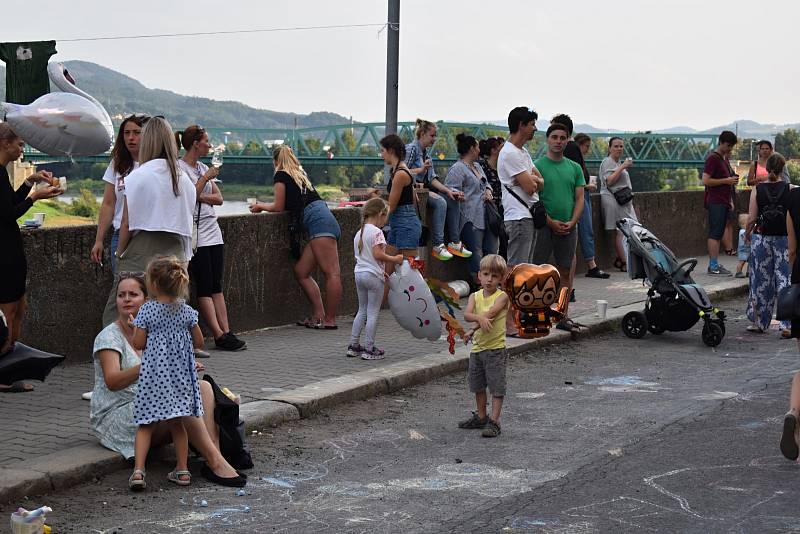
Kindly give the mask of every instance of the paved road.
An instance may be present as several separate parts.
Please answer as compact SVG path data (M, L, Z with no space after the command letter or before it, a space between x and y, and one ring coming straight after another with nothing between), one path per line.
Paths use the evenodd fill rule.
M795 532L800 530L800 512L793 510L800 494L796 481L798 465L782 459L776 446L792 371L799 367L796 343L779 340L775 332L762 336L743 334L742 302L725 304L731 318L728 338L716 351L701 344L699 330L633 341L616 334L553 347L512 360L509 370L509 392L500 438L490 440L454 427L471 407L463 376L453 376L395 394L339 407L316 418L298 421L275 429L265 429L251 440L257 462L244 497L197 480L188 492L163 482L168 465L149 465L147 493L131 496L125 486L128 472L114 474L64 493L45 496L34 504L47 504L56 510L50 517L58 532L483 532Z
M352 324L352 317L340 317L338 331L309 330L293 326L267 329L244 334L250 349L241 352L229 353L211 350L212 358L203 360L209 374L241 395L244 402L267 398L277 392L301 387L314 382L387 365L429 353L446 350L446 341L432 342L414 339L397 325L387 309L380 313L378 341L388 354L385 360L370 362L344 357ZM16 428L15 433L0 433L0 467L9 467L76 446L97 443L88 428L89 403L81 399L81 393L92 390L93 378L91 355L87 354L86 362L55 369L44 384L37 384L33 393L4 396L0 405L0 428ZM638 281L631 281L623 273L614 273L609 280L589 279L579 276L576 282L577 303L570 305L571 315L578 316L594 312L596 299L606 299L611 309L646 299L646 288ZM700 257L696 280L707 289L729 279L707 276L702 268L708 261ZM26 425L20 429L21 413L26 415ZM297 318L287 317L288 322Z

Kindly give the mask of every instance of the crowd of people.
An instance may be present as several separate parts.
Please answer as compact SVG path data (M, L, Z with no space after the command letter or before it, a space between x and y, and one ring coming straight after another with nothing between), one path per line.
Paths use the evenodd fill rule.
M362 208L362 224L353 241L354 272L359 306L345 355L374 361L386 357L376 341L378 312L386 297L388 276L407 258L417 258L425 245L437 261L467 260L472 290L463 318L472 325L469 384L478 408L460 428L481 428L486 438L500 435L500 414L505 393L506 338L518 336L507 298L498 286L510 268L521 263L553 264L572 295L579 243L588 278L607 279L610 275L597 266L590 193L599 193L604 231L615 233L616 268L626 271L626 252L616 222L622 218L637 219L623 138L612 137L596 178L589 174L584 158L590 151L591 137L574 133L569 115L553 116L545 134L546 152L534 161L526 147L536 131L537 112L518 106L508 113L509 136L480 139L461 133L456 138L458 157L442 181L436 174L429 151L438 136L436 123L418 119L414 140L407 144L395 133L380 139L380 154L390 170L386 185L387 198L371 198ZM247 477L221 454L212 385L197 378L204 340L199 324L201 318L218 349L232 351L247 349L230 325L222 283L225 259L224 239L214 208L224 200L216 181L219 170L201 163L212 147L205 129L194 124L176 133L162 116L131 115L121 123L112 152L91 260L102 264L109 231L114 282L94 346L95 387L91 395L91 428L103 445L136 462L128 484L133 491L146 488L145 460L152 445L172 439L178 463L167 479L181 486L192 482L187 463L189 442L205 457L202 476L220 485L243 486ZM800 219L800 192L788 183L783 157L766 141L759 143L759 159L751 165L747 182L753 186L747 215L741 221L738 276L746 265L751 287L747 310L751 332L767 332L779 290L800 281L797 254ZM289 145L278 145L273 152L274 201L252 203L250 212L287 212L295 277L310 306L310 314L296 323L300 327L334 330L342 289L338 244L342 231ZM0 123L0 230L9 252L0 261L0 309L8 321L9 337L1 352L7 352L18 338L25 310L26 262L17 220L36 201L63 193L52 174L40 170L14 192L4 165L20 157L24 143L5 123ZM717 259L734 209L736 176L728 159L737 140L733 132L721 132L718 146L708 157L702 177L708 220L709 275L731 275ZM800 378L796 378L786 428L797 429L800 415ZM781 337L800 338L800 320L781 322ZM573 332L583 327L568 317L568 306L556 328ZM190 279L195 289L199 313L186 304ZM0 384L0 391L31 391L29 384ZM324 296L312 274L319 267L325 278ZM419 193L427 188L427 216L423 216ZM492 396L491 413L486 411L487 387ZM796 446L784 454L797 456Z

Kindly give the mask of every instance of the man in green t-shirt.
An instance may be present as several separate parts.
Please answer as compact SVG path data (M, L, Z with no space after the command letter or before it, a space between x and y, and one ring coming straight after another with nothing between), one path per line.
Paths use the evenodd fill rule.
M56 41L44 41L42 42L12 42L0 43L0 59L6 63L6 101L23 105L29 104L41 96L50 92L50 87L47 69L49 58L56 53Z
M565 125L554 123L549 126L546 134L548 147L546 155L536 160L534 164L543 177L544 184L539 193L540 200L544 203L547 214L547 226L537 230L533 255L533 264L548 264L552 255L561 278L561 284L572 290L571 268L574 261L578 235L576 226L584 209L584 188L586 184L582 169L579 165L563 156L563 151L569 139L569 131ZM567 318L565 309L565 318L557 325L558 329L574 332L578 330L577 324Z

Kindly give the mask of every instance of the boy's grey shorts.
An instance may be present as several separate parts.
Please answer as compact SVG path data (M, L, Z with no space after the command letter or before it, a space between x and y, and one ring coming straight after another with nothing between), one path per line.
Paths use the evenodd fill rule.
M505 396L506 390L506 366L507 356L506 349L496 349L477 352L470 354L468 373L469 388L471 392L476 393L484 391L488 387L492 396L497 397Z

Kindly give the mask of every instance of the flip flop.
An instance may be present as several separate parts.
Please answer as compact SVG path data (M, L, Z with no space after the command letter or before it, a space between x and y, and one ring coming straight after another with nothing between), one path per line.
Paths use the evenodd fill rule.
M33 386L25 387L30 385L24 383L20 380L9 385L0 385L0 393L16 393L33 392L34 390Z
M309 328L312 323L313 325L313 319L311 318L304 318L304 319L295 323L298 326L305 327Z
M514 333L506 333L506 337L517 338L519 338L520 337L518 332Z
M338 325L334 324L335 325L324 325L323 328L327 330L336 330L338 329Z
M780 442L780 449L783 455L788 459L793 461L797 460L800 453L795 437L795 429L798 423L796 416L791 411L785 415L782 434Z
M323 327L323 322L321 319L313 322L310 322L304 326L306 326L306 328L315 329L322 329Z

